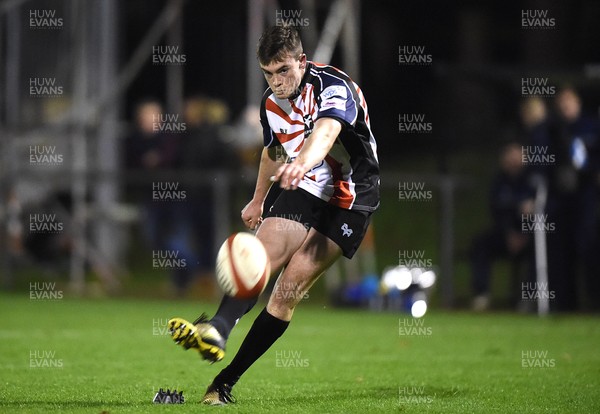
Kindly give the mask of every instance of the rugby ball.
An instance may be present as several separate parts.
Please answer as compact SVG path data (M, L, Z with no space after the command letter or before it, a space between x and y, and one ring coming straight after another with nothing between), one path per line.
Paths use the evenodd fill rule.
M270 262L262 242L252 234L245 232L240 232L230 235L221 246L216 259L216 279L223 292L229 296L240 298L253 298L259 296L265 288L270 275Z

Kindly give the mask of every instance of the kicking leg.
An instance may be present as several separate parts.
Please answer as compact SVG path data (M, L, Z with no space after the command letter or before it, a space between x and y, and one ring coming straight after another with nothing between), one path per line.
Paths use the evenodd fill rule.
M279 275L282 269L302 244L306 238L307 234L307 230L301 223L277 217L267 217L259 228L256 235L264 245L271 263L271 277ZM245 314L250 311L257 302L258 298L240 299L224 296L222 301L215 315L210 322L226 340L231 331L239 319Z
M231 388L254 362L268 350L271 346L286 330L295 308L304 295L318 278L341 254L341 250L339 246L312 228L302 245L294 254L278 280L272 293L267 307L259 314L231 363L215 378L203 399L204 403L213 405L226 403L231 401Z
M222 360L225 354L225 345L231 331L239 319L255 305L259 298L241 299L224 296L214 317L209 320L203 313L193 324L182 318L174 318L169 321L169 331L174 341L186 349L196 349L204 359L214 362ZM303 243L307 236L307 229L298 222L277 217L268 217L264 221L257 232L257 236L264 245L271 263L271 276L278 275L282 268L290 259L294 253Z

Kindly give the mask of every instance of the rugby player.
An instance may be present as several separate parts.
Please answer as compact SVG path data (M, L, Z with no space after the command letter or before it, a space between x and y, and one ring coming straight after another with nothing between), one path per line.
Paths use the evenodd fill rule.
M368 227L371 214L379 207L379 168L376 142L371 129L366 100L359 86L346 74L337 68L307 60L298 31L292 26L275 26L267 29L260 38L257 50L258 63L268 85L261 102L260 120L263 128L264 144L253 199L242 209L241 218L249 230L257 230L256 235L264 244L271 263L271 276L278 277L266 306L257 317L232 361L214 378L201 402L212 405L222 405L235 401L230 392L242 375L287 329L296 307L321 274L342 255L351 259L359 246ZM257 303L258 298L242 299L224 296L215 315L210 319L204 314L193 323L178 317L169 321L169 330L174 341L186 349L196 349L204 359L214 363L223 359L227 338L238 320ZM264 205L272 185L279 185L281 192L272 205Z

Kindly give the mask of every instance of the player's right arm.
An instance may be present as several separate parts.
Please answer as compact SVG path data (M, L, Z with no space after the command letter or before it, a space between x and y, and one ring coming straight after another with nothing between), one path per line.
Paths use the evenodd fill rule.
M252 200L246 205L242 211L241 217L244 223L249 229L254 230L262 221L263 205L266 197L272 184L271 177L273 177L282 163L276 160L276 146L269 148L263 148L259 168L254 194Z

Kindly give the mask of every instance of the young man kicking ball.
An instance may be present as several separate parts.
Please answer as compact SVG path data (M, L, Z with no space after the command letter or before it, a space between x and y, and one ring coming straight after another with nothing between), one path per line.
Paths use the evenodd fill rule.
M267 305L257 317L231 363L216 376L203 398L202 403L217 405L233 402L231 390L241 376L286 331L296 306L320 275L342 255L351 258L360 244L368 226L371 213L379 206L379 168L374 137L371 131L367 105L361 90L345 73L333 67L308 61L303 51L298 31L290 26L275 26L266 30L259 41L257 57L269 87L262 98L261 113L265 148L262 152L254 196L242 211L241 218L250 230L258 229L256 235L263 243L271 262L271 276L279 275ZM198 350L203 358L213 362L223 360L227 338L238 320L256 304L258 298L244 300L224 296L215 316L210 319L203 315L192 323L180 318L170 319L169 326L171 336L177 344ZM263 219L263 207L273 181L283 189Z

